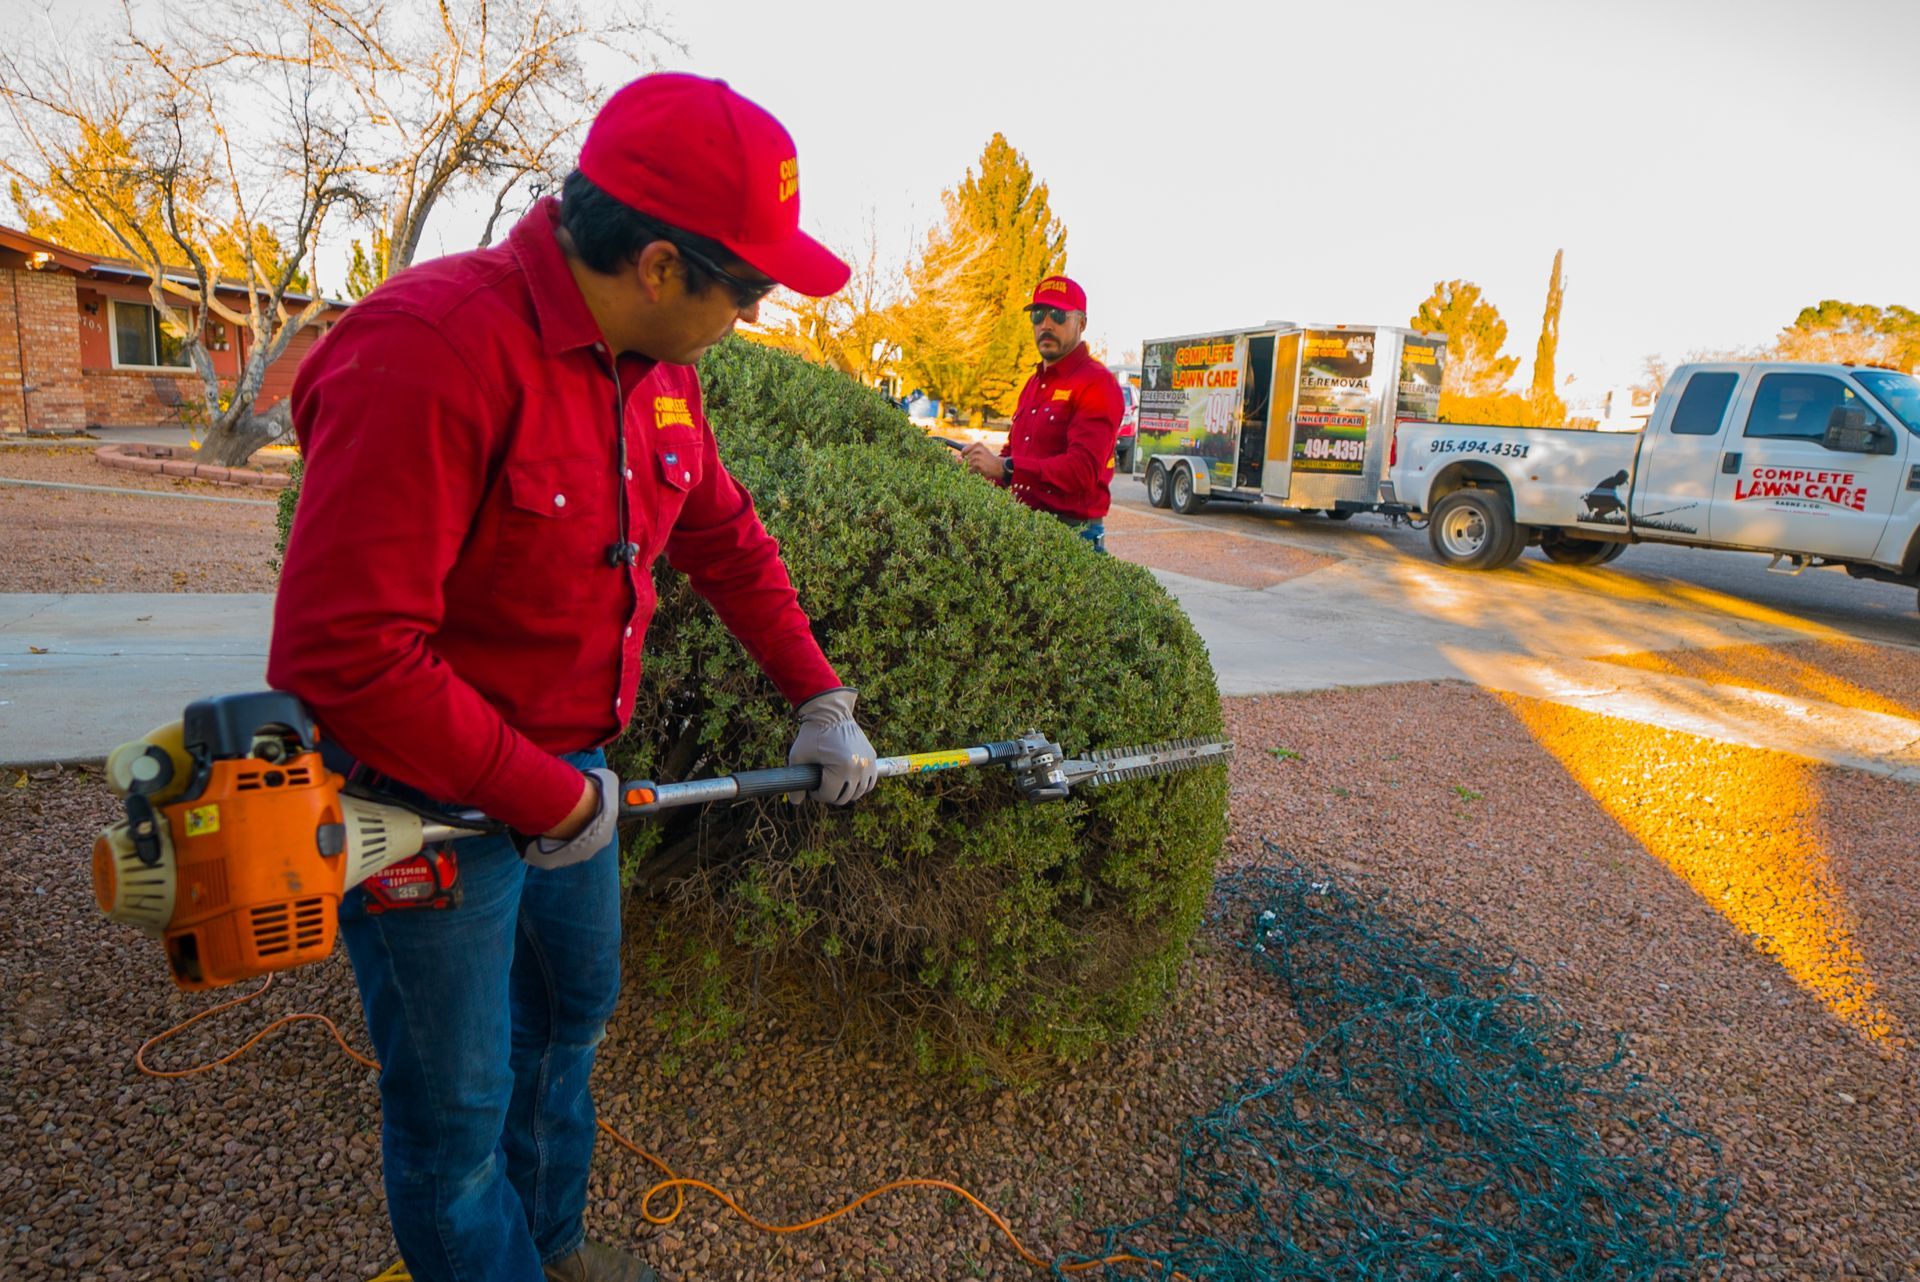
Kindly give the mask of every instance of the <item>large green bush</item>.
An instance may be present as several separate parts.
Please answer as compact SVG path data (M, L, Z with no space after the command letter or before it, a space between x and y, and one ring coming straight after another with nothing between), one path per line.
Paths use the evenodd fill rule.
M1002 1078L1046 1060L1073 1061L1134 1028L1164 999L1199 921L1225 833L1226 781L1221 767L1083 791L1065 803L1023 803L1002 766L888 781L848 810L770 801L678 812L628 832L626 866L641 902L629 916L629 973L653 991L662 1023L685 1041L725 1036L756 1000L835 1009L931 1068ZM967 746L1039 729L1071 752L1222 732L1218 694L1203 646L1181 610L1144 569L1091 551L1074 533L969 475L880 396L837 374L742 340L727 341L702 363L707 409L730 469L751 491L785 558L820 641L845 681L860 688L859 717L882 756ZM793 730L791 710L675 571L657 566L659 597L632 727L610 755L623 777L667 781L781 764Z
M628 851L642 888L677 887L642 962L682 1032L724 1030L740 1001L726 977L750 976L759 991L836 1002L910 1048L923 1065L1006 1072L1028 1055L1074 1060L1133 1027L1163 999L1198 922L1225 832L1225 777L1220 767L1082 792L1064 804L1025 804L998 766L887 782L849 811L766 802L674 818L633 834ZM730 469L754 493L830 659L860 694L859 715L882 756L963 746L1039 730L1072 751L1220 732L1223 724L1211 666L1185 615L1143 568L1095 554L1075 534L968 474L881 397L837 374L743 341L717 347L702 365L708 411ZM675 779L783 763L792 730L790 710L679 576L663 565L641 697L615 763L625 776Z

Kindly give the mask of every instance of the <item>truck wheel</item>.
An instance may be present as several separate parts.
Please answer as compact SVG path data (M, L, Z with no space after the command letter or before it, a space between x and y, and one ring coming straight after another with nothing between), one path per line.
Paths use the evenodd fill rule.
M1169 481L1165 465L1156 459L1148 464L1145 484L1150 505L1157 508L1167 508L1171 502Z
M1501 492L1481 489L1461 489L1448 494L1434 506L1429 523L1429 542L1438 560L1457 569L1490 570L1509 565L1526 546L1526 533L1515 524L1509 503Z
M1327 519L1335 521L1345 521L1350 519L1354 514L1351 510L1333 509L1327 509L1323 511Z
M1555 563L1572 566L1596 566L1606 563L1619 555L1625 544L1617 541L1584 539L1567 536L1557 531L1550 531L1541 539L1541 548L1544 555Z
M1182 463L1175 466L1172 483L1171 506L1176 513L1190 515L1198 512L1207 501L1196 494L1192 472L1188 464Z

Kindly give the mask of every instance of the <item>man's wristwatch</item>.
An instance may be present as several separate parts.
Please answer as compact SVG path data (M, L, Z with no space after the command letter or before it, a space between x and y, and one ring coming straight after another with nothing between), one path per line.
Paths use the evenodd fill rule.
M1014 472L1014 464L1010 457L1002 459L1002 478L1003 484L1011 484Z

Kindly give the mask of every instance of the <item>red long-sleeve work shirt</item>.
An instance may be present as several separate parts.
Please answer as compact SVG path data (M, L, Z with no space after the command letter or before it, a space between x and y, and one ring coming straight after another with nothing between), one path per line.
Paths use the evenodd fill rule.
M554 236L558 205L549 199L520 222L502 245L429 262L398 275L356 304L310 352L296 377L292 410L306 470L275 607L268 682L305 700L325 732L370 766L441 800L474 806L526 833L558 824L579 800L581 773L554 755L607 743L627 725L640 674L642 642L656 603L650 567L662 553L710 603L784 695L796 703L841 683L814 639L782 562L748 495L726 471L704 418L695 370L627 355L611 359ZM612 564L609 548L636 544L630 563ZM629 513L623 540L619 504L623 488Z
M1109 510L1114 451L1125 406L1116 377L1089 354L1084 342L1050 368L1040 365L1024 386L1003 454L1014 465L1011 486L1014 496L1031 507L1078 521L1103 517Z

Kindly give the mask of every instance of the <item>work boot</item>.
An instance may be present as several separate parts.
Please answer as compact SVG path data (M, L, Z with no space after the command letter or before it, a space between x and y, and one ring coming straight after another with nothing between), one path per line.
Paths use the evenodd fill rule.
M659 1275L641 1259L618 1249L587 1239L576 1251L544 1265L543 1270L547 1282L660 1282Z

